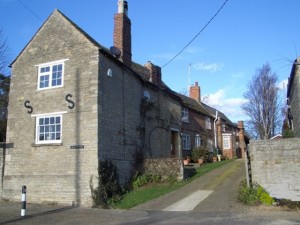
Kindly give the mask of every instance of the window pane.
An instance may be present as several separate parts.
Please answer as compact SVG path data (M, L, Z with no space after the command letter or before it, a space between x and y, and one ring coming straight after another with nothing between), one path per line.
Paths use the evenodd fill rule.
M54 124L55 118L56 117L50 117L50 124Z
M50 118L45 118L45 124L48 125L50 120L48 119Z
M59 124L60 122L60 117L58 117L60 116L56 117L56 124Z
M45 119L41 118L39 120L39 125L43 125L44 124L44 120Z
M50 138L50 140L56 140L55 135L55 133L51 133Z
M38 132L43 133L44 131L44 127L42 125L40 128L40 131Z

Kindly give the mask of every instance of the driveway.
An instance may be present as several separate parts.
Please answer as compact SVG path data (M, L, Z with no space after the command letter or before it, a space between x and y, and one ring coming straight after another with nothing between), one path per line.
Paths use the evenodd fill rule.
M242 179L245 179L245 164L243 160L236 160L225 164L225 165L214 170L197 179L178 190L133 208L136 210L151 210L174 211L186 211L209 212L242 212L247 209L242 204L237 201L237 196L238 187Z

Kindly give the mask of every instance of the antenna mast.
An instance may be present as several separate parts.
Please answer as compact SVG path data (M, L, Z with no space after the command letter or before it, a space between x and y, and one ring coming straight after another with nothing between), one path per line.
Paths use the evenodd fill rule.
M189 64L188 78L188 93L191 86L191 67L192 63Z

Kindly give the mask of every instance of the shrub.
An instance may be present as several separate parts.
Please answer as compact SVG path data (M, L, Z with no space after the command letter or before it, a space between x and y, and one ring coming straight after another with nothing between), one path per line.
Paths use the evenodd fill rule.
M200 159L202 156L205 160L207 157L209 152L207 147L203 146L201 146L193 148L192 153L192 158L194 162L197 162L199 158Z
M252 188L247 186L246 180L245 180L241 182L239 189L239 200L243 203L247 205L258 205L259 203L259 199L257 195L257 187L254 185Z
M157 183L161 181L162 180L160 176L159 175L149 174L145 174L141 175L138 175L134 177L132 184L133 189L136 189L146 185L150 183Z
M241 202L247 205L253 206L254 205L264 204L271 205L274 201L274 200L262 187L255 183L251 186L253 187L248 187L247 184L246 180L243 180L240 185L238 197Z
M272 205L272 204L274 201L274 199L260 186L259 185L257 192L257 194L261 203L268 205Z
M119 183L117 168L110 160L105 160L107 161L100 161L98 167L98 187L94 189L92 183L92 179L91 177L90 183L91 193L92 191L93 207L109 208L108 207L108 206L110 202L114 202L120 200L122 193L122 189Z

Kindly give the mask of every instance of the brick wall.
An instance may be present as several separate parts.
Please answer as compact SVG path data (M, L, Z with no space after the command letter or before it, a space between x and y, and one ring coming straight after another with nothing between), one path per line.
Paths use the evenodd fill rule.
M295 201L300 201L300 175L299 171L300 165L300 152L299 148L300 144L300 139L296 138L291 139L271 140L262 141L264 140L254 141L250 141L249 149L250 149L251 164L253 181L257 182L267 190L272 197L289 199Z

